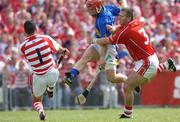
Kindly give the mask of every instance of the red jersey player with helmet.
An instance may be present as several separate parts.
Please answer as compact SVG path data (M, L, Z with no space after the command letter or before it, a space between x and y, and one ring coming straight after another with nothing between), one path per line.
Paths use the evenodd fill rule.
M172 71L176 71L176 68L172 60L173 59L169 59L165 62L159 65L159 61L155 53L153 48L150 43L149 39L145 32L143 28L143 24L138 20L137 19L133 19L133 10L129 8L123 8L120 14L119 15L119 20L121 25L115 30L114 34L106 38L94 39L93 42L102 46L109 44L124 44L126 47L129 53L134 61L135 66L133 71L132 71L128 77L128 78L124 84L125 99L124 102L125 103L124 112L120 117L121 118L131 118L132 116L132 109L134 98L133 89L138 86L140 85L144 85L146 83L158 73L156 72L160 72L164 70L168 69ZM100 61L103 62L105 61Z
M53 97L53 89L59 77L59 72L56 65L52 55L52 53L61 53L65 52L67 54L69 53L68 49L64 48L49 36L45 35L41 35L35 34L36 30L36 25L31 21L26 21L24 24L24 29L27 36L27 37L24 42L20 45L20 51L21 55L25 58L31 69L33 73L32 79L33 107L33 108L39 112L39 116L40 120L45 120L45 115L42 103L42 100L44 92L47 91L49 97Z

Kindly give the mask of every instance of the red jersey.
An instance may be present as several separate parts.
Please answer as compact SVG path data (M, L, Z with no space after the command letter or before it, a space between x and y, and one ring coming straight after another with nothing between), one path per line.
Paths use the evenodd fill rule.
M20 52L26 59L28 63L32 69L32 71L36 74L40 75L44 74L53 66L55 66L55 62L51 53L51 52L55 52L56 53L59 49L60 45L54 40L49 36L43 35L37 35L35 34L27 38L26 39L20 46Z
M109 39L112 43L113 44L124 44L126 47L129 53L133 59L135 61L143 59L149 56L154 54L155 53L153 48L150 43L149 39L143 28L143 24L138 20L137 19L132 21L126 26L120 26L113 36L112 34L109 38Z

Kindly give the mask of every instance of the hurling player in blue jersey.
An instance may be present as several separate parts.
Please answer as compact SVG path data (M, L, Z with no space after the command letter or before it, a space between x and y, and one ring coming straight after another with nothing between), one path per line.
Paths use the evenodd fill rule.
M100 60L100 58L105 58L106 64L105 63L105 68L107 79L113 83L118 83L126 81L127 78L128 77L122 74L116 74L116 65L117 59L115 58L117 54L115 45L108 45L107 48L106 54L103 54L104 56L105 57L101 56L103 51L101 51L101 47L100 46L95 44L91 44L86 50L81 58L73 67L69 72L65 73L66 75L64 82L71 86L72 82L72 79L78 75L81 70L85 67L88 62ZM120 8L114 5L103 5L103 4L102 0L86 0L86 6L89 13L94 17L96 17L95 25L96 31L96 35L95 33L96 38L100 38L109 36L111 34L110 32L106 27L109 25L113 25L115 21L115 16L118 16L121 10L120 9Z

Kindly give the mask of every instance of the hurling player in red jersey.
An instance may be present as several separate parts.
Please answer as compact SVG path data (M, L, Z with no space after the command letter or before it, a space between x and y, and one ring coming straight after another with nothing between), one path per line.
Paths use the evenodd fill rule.
M137 19L133 19L133 10L129 8L123 8L120 14L119 15L120 26L115 29L117 30L114 30L114 34L110 36L105 38L95 39L94 38L93 43L98 44L102 46L109 44L124 44L126 47L129 53L134 61L135 66L133 70L130 75L129 75L127 80L124 84L125 99L124 101L125 105L124 108L124 112L125 113L121 114L120 118L131 118L132 116L132 109L134 98L133 90L135 87L143 85L152 79L158 72L162 72L164 70L168 69L172 71L176 71L176 68L172 60L173 59L169 59L165 62L159 65L159 61L155 53L153 48L150 43L149 39L146 33L143 28L143 24L138 20ZM105 61L100 61L103 62Z
M32 79L33 107L33 108L39 112L39 116L40 120L45 120L45 115L42 100L44 92L47 91L47 93L49 97L53 97L53 89L59 77L59 72L57 68L56 64L53 58L52 53L61 53L65 52L67 54L69 53L68 49L64 48L60 45L53 39L49 36L45 35L41 35L35 34L36 30L36 25L31 21L26 21L24 24L24 29L27 36L27 37L24 42L20 45L20 50L19 50L21 54L26 60L30 67L33 73Z

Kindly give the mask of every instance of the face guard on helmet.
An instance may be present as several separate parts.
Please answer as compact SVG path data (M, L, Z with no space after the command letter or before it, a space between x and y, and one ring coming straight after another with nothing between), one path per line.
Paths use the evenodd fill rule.
M94 16L100 13L100 12L102 8L103 4L102 0L86 0L86 2L85 3L89 13L93 16Z

